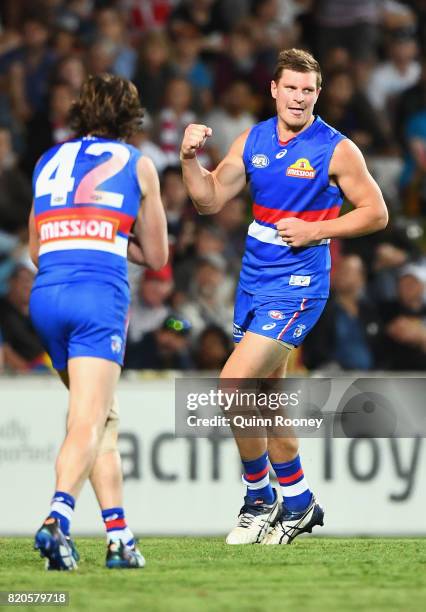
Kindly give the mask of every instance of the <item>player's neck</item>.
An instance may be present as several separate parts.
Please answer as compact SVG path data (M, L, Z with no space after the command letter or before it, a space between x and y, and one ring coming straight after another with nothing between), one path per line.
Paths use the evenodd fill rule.
M295 128L288 125L278 116L278 122L277 126L279 139L281 143L286 143L290 140L297 136L311 126L315 119L314 114L310 118L303 126Z

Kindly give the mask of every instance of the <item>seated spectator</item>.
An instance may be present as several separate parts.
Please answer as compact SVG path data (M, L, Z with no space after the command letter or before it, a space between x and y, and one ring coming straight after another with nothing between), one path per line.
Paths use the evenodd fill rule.
M12 234L16 234L22 231L26 231L32 201L31 184L27 178L16 166L14 153L12 147L10 130L8 128L0 126L0 228L6 232Z
M261 94L266 93L265 85L272 77L272 71L257 59L256 49L252 34L247 26L240 26L231 31L224 53L220 55L215 63L214 76L214 89L216 96L220 96L225 93L235 80L244 80L251 83L254 90Z
M388 58L376 66L371 73L366 93L371 105L378 111L389 110L388 106L391 101L395 101L396 96L414 85L419 78L421 70L420 64L417 60L418 50L418 46L411 30L396 30L389 33L389 39L387 49Z
M316 107L318 114L327 122L355 142L365 154L377 153L391 144L387 131L387 126L382 121L380 116L371 105L363 93L356 90L353 77L350 71L343 68L335 70L327 76L325 85Z
M167 165L167 157L157 144L153 142L152 137L153 123L151 118L145 111L143 119L143 122L138 132L132 135L128 142L140 150L140 152L150 158L160 176L162 174Z
M187 191L182 179L182 172L180 166L167 166L164 170L161 179L161 197L165 208L168 226L169 238L169 242L174 246L181 232L186 210L190 210L192 215L192 206L189 199Z
M5 366L9 369L19 372L27 372L31 370L47 370L50 365L50 361L32 325L29 315L29 302L31 289L34 277L34 273L23 265L17 265L9 280L9 288L7 293L0 301L0 330L3 337Z
M195 233L193 237L193 243L189 247L185 254L177 260L175 267L175 277L177 289L187 292L195 275L195 272L200 259L212 255L219 255L222 262L227 242L227 234L213 223L199 223L195 229Z
M63 142L71 138L73 134L68 122L68 117L72 102L75 98L74 90L67 81L53 83L49 92L49 98L48 107L42 111L36 113L27 125L27 132L29 136L26 154L22 164L27 174L31 176L35 165L39 158L46 150L55 145Z
M178 315L170 315L163 322L160 328L146 334L140 342L127 346L124 364L125 369L186 370L191 369L193 365L190 352L190 337L191 325L189 322Z
M346 370L370 370L377 366L375 355L377 348L380 328L378 316L372 304L364 297L365 283L365 276L362 261L357 255L346 255L341 257L335 269L332 284L332 293L323 313L313 330L307 337L303 345L303 362L308 369L329 368L336 368Z
M222 96L221 106L216 108L205 117L205 124L212 128L212 135L209 141L209 146L215 149L215 156L214 160L217 164L227 154L231 145L238 136L243 132L254 125L256 120L251 111L252 105L252 94L250 85L245 82L240 80L234 82Z
M380 3L375 0L357 0L356 2L344 0L319 0L314 4L315 14L315 29L317 40L317 50L321 63L331 48L340 47L346 49L348 53L355 61L355 74L357 79L362 78L362 74L369 69L377 54L377 44L380 33L379 23L380 17Z
M405 137L407 144L407 150L403 172L401 178L401 185L403 193L405 212L410 216L426 216L426 105L423 109L415 113L409 117L406 123Z
M190 84L184 78L176 77L168 81L165 92L165 105L158 116L156 132L157 136L156 140L167 157L168 165L180 165L180 160L179 156L180 146L185 128L191 123L196 123L197 119L195 114L192 110L192 92ZM199 151L198 158L202 167L210 167L210 159L204 149Z
M421 73L418 82L412 87L403 92L396 101L396 106L395 119L393 128L401 145L405 148L407 145L406 123L409 118L426 108L426 55L424 55L421 61Z
M56 81L68 83L72 89L74 96L77 96L86 77L86 71L84 63L82 59L79 55L73 54L61 59L56 66L54 76Z
M189 82L195 94L195 101L197 108L208 108L211 104L211 93L212 77L210 71L205 63L200 57L202 42L201 32L193 26L186 24L175 36L172 66L176 75L183 78Z
M34 113L43 109L47 95L48 82L55 58L48 44L49 34L49 29L43 16L34 14L26 15L23 25L23 43L21 47L11 52L9 60L10 64L9 74L10 80L10 91L15 118L24 123L30 119Z
M194 276L191 281L186 300L180 307L181 314L192 323L193 335L195 340L207 325L216 325L227 333L231 333L233 318L232 293L233 283L226 273L226 262L220 254L211 253L197 260Z
M201 333L198 339L195 351L195 367L200 370L221 370L232 351L232 342L227 334L219 327L212 325L204 329Z
M158 329L170 311L170 308L167 303L173 289L173 278L171 266L168 264L160 270L156 271L148 269L141 274L136 292L132 297L130 309L130 315L128 335L128 347L141 341L146 333Z
M407 371L407 370L420 371L426 371L426 305L425 301L426 271L424 266L409 264L401 271L398 281L397 290L397 299L392 302L383 304L380 309L385 327L385 335L382 348L385 369Z
M164 33L157 31L150 31L144 37L139 52L139 59L134 80L140 94L144 106L153 118L159 110L164 100L164 92L173 72L170 61L170 51L169 42Z
M127 30L125 20L123 14L115 8L107 5L100 8L96 14L96 21L97 33L100 38L107 40L113 45L114 51L114 58L112 66L112 72L117 75L132 80L135 73L137 60L137 53L130 45L126 34Z

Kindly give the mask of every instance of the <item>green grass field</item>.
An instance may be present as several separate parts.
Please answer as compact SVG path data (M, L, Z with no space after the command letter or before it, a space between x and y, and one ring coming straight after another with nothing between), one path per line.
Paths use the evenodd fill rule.
M111 571L104 568L104 539L77 539L81 560L78 572L44 572L42 561L33 550L30 538L0 538L0 590L67 590L70 595L70 608L76 610L130 610L188 612L205 610L254 612L272 610L328 611L394 611L409 612L426 610L426 539L361 539L301 538L291 546L273 547L252 546L238 547L225 546L222 539L214 538L147 538L141 547L147 559L147 567L142 570ZM35 609L23 605L24 610Z

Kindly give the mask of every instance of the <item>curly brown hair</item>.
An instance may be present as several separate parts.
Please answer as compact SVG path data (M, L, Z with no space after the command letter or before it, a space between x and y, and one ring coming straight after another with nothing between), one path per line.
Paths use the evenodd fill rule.
M128 80L111 74L102 74L88 77L82 86L79 99L72 104L69 115L70 126L77 136L93 135L108 138L125 140L141 128L143 113L138 92L134 84Z

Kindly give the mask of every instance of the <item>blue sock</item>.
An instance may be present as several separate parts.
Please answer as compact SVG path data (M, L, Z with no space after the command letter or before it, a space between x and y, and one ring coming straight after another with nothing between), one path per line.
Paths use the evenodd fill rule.
M72 519L75 505L75 498L68 493L60 491L56 491L52 499L49 517L57 518L60 523L60 527L65 536L69 536L70 532L70 523Z
M131 548L134 548L135 544L135 540L133 534L127 525L125 518L123 507L113 507L102 511L102 517L105 525L107 536L107 542L121 540L126 545Z
M247 496L253 499L262 498L266 504L272 503L275 499L274 491L269 482L269 470L268 453L266 452L257 459L246 461L242 461L244 468L243 483L247 485Z
M312 497L312 492L310 491L308 483L304 476L299 454L294 459L288 462L280 463L271 463L281 487L284 505L286 509L292 512L299 512L307 508L311 501Z

